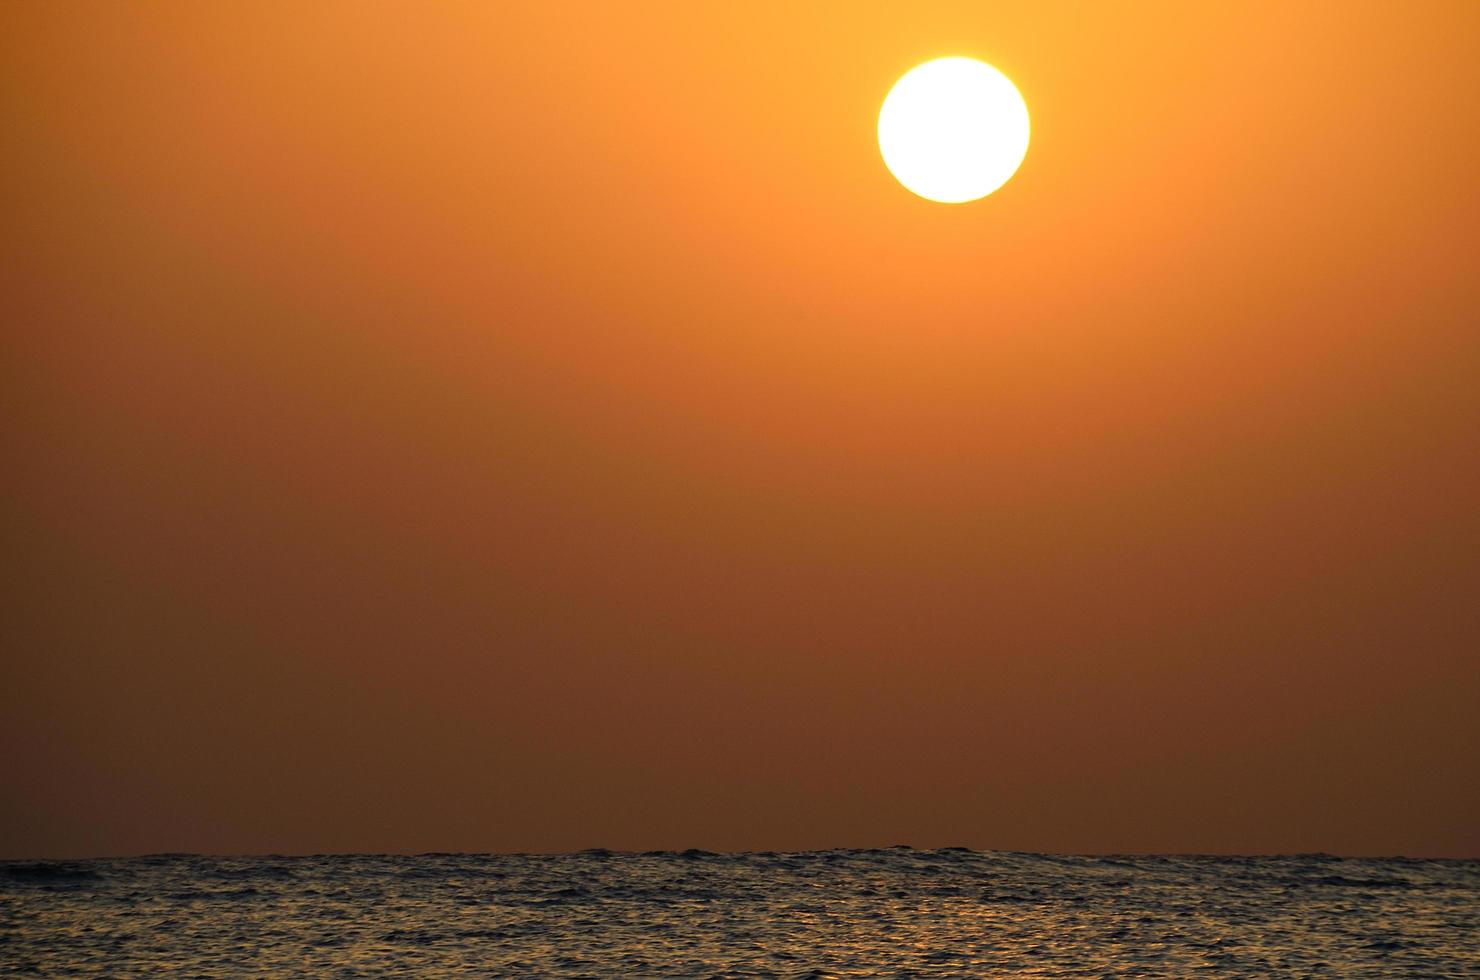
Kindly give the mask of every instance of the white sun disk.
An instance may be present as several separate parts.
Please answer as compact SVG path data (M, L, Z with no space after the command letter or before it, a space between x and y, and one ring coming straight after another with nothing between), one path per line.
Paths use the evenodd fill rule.
M1030 127L1027 107L1014 84L998 70L976 59L950 56L921 64L900 78L888 94L878 116L878 141L885 164L902 185L923 198L943 203L962 203L982 198L1001 187L1017 171L1027 151Z

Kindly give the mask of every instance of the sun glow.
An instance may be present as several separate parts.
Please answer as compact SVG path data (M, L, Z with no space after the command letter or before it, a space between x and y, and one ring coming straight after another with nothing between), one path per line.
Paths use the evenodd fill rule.
M1000 188L1018 169L1028 148L1030 126L1027 107L1013 82L995 68L974 59L950 56L921 64L898 79L886 98L878 118L878 141L885 164L902 185L919 196L942 203L961 203L981 198Z

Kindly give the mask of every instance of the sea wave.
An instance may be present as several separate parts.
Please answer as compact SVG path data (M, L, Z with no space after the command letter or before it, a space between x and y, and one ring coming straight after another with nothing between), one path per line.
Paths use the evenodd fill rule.
M102 976L166 972L193 975L609 976L1048 976L1247 977L1276 975L1395 976L1475 976L1480 956L1480 862L1294 855L1274 858L1122 855L1095 857L895 847L880 849L737 853L697 850L633 853L598 848L567 855L432 854L241 858L159 855L133 859L0 862L0 959L11 972Z

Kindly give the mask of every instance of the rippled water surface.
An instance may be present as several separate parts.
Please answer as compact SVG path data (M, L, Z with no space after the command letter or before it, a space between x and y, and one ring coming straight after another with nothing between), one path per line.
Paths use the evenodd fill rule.
M1275 858L1147 857L1091 858L899 849L719 855L704 852L535 856L434 855L223 858L168 856L76 862L0 862L0 974L85 975L455 976L1187 976L1480 977L1480 862L1340 859L1322 856Z

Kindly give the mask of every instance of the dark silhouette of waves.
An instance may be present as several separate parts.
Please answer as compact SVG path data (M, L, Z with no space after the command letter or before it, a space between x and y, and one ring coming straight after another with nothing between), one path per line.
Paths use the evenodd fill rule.
M719 853L697 849L633 853L598 848L564 855L421 854L224 857L176 854L123 859L0 862L0 974L135 975L675 976L797 977L888 976L1471 976L1480 975L1480 862L1333 857L1071 856L898 847L802 852Z

